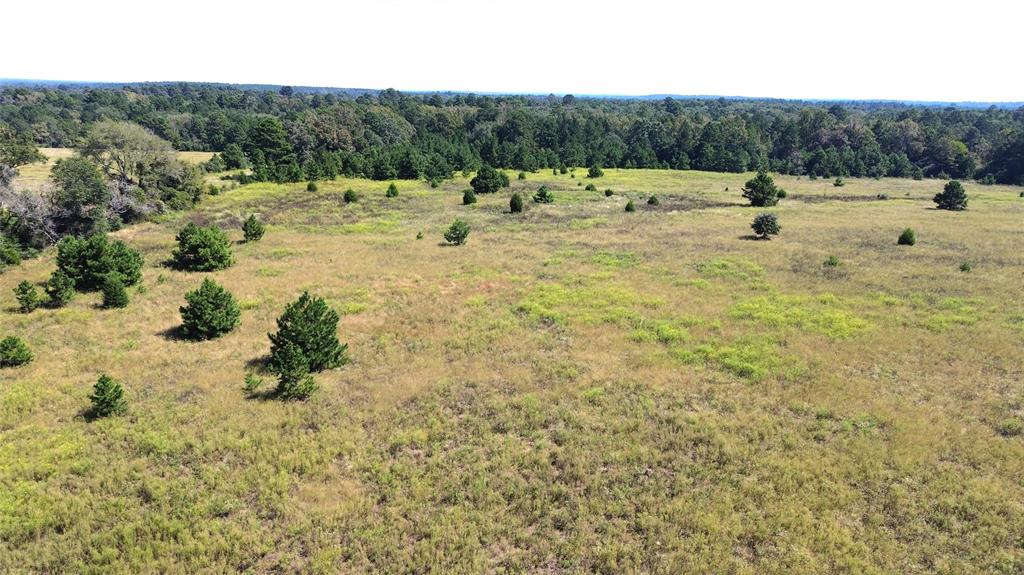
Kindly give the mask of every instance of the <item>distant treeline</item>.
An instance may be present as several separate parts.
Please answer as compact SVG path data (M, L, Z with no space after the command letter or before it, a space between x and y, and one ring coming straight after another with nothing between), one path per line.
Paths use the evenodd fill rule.
M444 179L459 171L472 171L484 164L527 171L564 166L637 167L738 172L757 169L815 176L976 178L988 182L1024 184L1024 108L962 109L896 104L833 104L759 100L707 99L651 100L521 96L407 95L390 89L353 98L347 94L298 93L286 87L277 92L195 84L154 84L113 88L57 89L14 87L0 91L0 122L44 147L74 147L81 143L92 124L105 119L129 121L142 125L180 150L211 150L223 153L216 159L227 167L250 167L255 179L285 181L329 178L342 173L378 179L407 178Z

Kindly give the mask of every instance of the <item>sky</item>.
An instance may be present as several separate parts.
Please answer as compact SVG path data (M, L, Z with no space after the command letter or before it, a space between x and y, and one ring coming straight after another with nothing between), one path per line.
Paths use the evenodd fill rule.
M818 99L888 99L946 101L1024 101L1024 0L973 0L969 2L878 0L847 2L823 0L586 1L392 0L333 1L281 0L270 2L105 0L26 2L0 0L4 22L0 29L0 78L88 81L195 81L442 91L640 95L653 94L710 95Z

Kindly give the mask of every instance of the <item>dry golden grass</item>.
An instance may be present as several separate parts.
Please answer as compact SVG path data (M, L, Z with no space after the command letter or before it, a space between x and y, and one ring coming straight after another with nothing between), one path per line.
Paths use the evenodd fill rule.
M0 571L170 572L562 572L909 573L1018 572L1024 568L1024 437L999 433L1006 421L1024 418L1024 203L1015 188L967 185L971 209L956 214L931 209L940 181L850 180L840 189L824 181L779 177L790 196L776 208L783 232L773 241L750 241L749 223L758 210L744 206L739 189L751 175L610 169L585 193L586 178L534 173L512 185L528 196L544 182L557 201L509 215L507 190L461 207L462 178L433 189L419 182L399 182L399 198L384 198L387 182L339 179L306 193L304 184L246 186L206 200L197 211L117 232L146 256L143 284L124 311L100 310L97 295L80 295L68 308L15 314L10 290L23 279L41 283L54 268L52 252L0 275L0 335L20 335L37 354L35 362L0 374ZM324 297L342 314L339 337L350 346L352 365L318 375L319 392L303 404L245 398L242 376L267 353L275 318L304 288ZM254 211L270 225L261 243L235 245L236 266L210 274L185 273L162 267L185 220L219 224L240 240L240 220ZM209 275L233 292L244 307L240 329L218 340L196 344L172 339L184 293ZM88 423L82 416L93 382L104 371L126 385L131 410L123 417ZM442 246L441 232L457 216L473 228L465 246ZM904 226L918 232L916 247L895 245ZM341 195L350 186L362 195L358 203L343 205ZM636 200L637 214L622 211L627 197ZM656 192L660 206L643 201Z

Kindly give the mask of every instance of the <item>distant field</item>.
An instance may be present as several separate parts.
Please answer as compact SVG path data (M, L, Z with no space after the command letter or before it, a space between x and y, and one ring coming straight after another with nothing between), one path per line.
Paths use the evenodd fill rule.
M75 151L69 148L39 148L40 152L48 158L48 162L27 165L19 167L19 175L17 179L18 185L33 186L46 181L49 177L52 166L58 159L72 156ZM207 161L213 156L214 152L190 152L177 152L178 157L183 161L197 164Z
M744 206L739 189L751 175L616 169L597 180L575 177L541 172L511 184L527 198L526 214L508 214L509 189L461 206L463 177L434 189L421 182L398 181L399 198L385 199L387 183L339 178L307 193L304 185L254 184L206 199L196 211L116 232L146 256L143 284L124 311L98 310L96 294L80 296L67 308L14 314L11 291L19 281L43 282L54 269L53 251L0 275L0 335L18 334L36 351L36 362L0 373L0 572L619 573L1022 573L1024 567L1024 300L1024 201L1017 187L966 185L971 205L962 214L935 210L931 200L943 181L849 179L844 187L789 176L776 179L790 194L776 208L782 235L770 241L751 241L749 222L761 210ZM303 404L246 399L242 375L267 354L276 316L304 289L325 297L342 315L338 336L351 347L352 365L318 375L320 390ZM235 266L212 274L181 273L163 266L185 221L215 223L240 240L239 223L252 212L270 224L262 242L234 245ZM211 276L238 296L243 309L240 329L213 342L189 343L172 338L184 293ZM92 422L82 419L92 384L103 371L124 382L131 407L127 416ZM465 246L442 246L441 231L458 216L473 228ZM534 204L529 198L541 183L553 189L555 204ZM917 231L917 246L895 245L904 227ZM340 201L349 187L363 195L354 205ZM622 210L631 197L637 213Z

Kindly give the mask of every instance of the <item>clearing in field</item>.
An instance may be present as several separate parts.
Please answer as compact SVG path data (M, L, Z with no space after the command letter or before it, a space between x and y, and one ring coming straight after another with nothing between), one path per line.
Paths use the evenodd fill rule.
M739 190L751 174L606 169L602 178L537 173L463 207L464 177L432 188L421 182L397 181L398 197L386 197L387 182L339 179L316 186L253 184L204 200L199 209L114 233L146 256L143 279L124 310L98 309L99 295L81 295L66 308L15 314L11 290L23 280L41 284L54 269L53 250L0 276L2 334L24 338L37 357L29 364L0 374L0 572L141 572L157 563L170 572L647 572L818 573L1017 572L1024 568L1024 387L1024 203L1016 188L967 184L970 209L956 213L936 210L931 200L943 181L849 179L841 189L826 181L776 177L789 195L775 208L747 208ZM242 393L243 377L265 359L277 316L303 289L325 298L341 316L339 338L349 346L352 364L316 375L319 390L306 402L268 401ZM221 226L237 242L243 219L255 212L268 226L262 241L233 245L235 265L213 273L186 273L166 267L176 233L187 221ZM235 294L242 310L240 328L221 338L196 344L176 338L183 296L208 276ZM128 414L92 422L82 415L99 374L113 376L125 386ZM763 210L777 215L781 233L770 241L751 240L750 221ZM472 228L465 246L445 246L441 234L456 217ZM524 214L508 214L512 191L527 199ZM916 246L898 246L896 237L908 226L917 234ZM529 200L543 183L555 197L549 205ZM342 201L350 187L360 195L355 203Z

